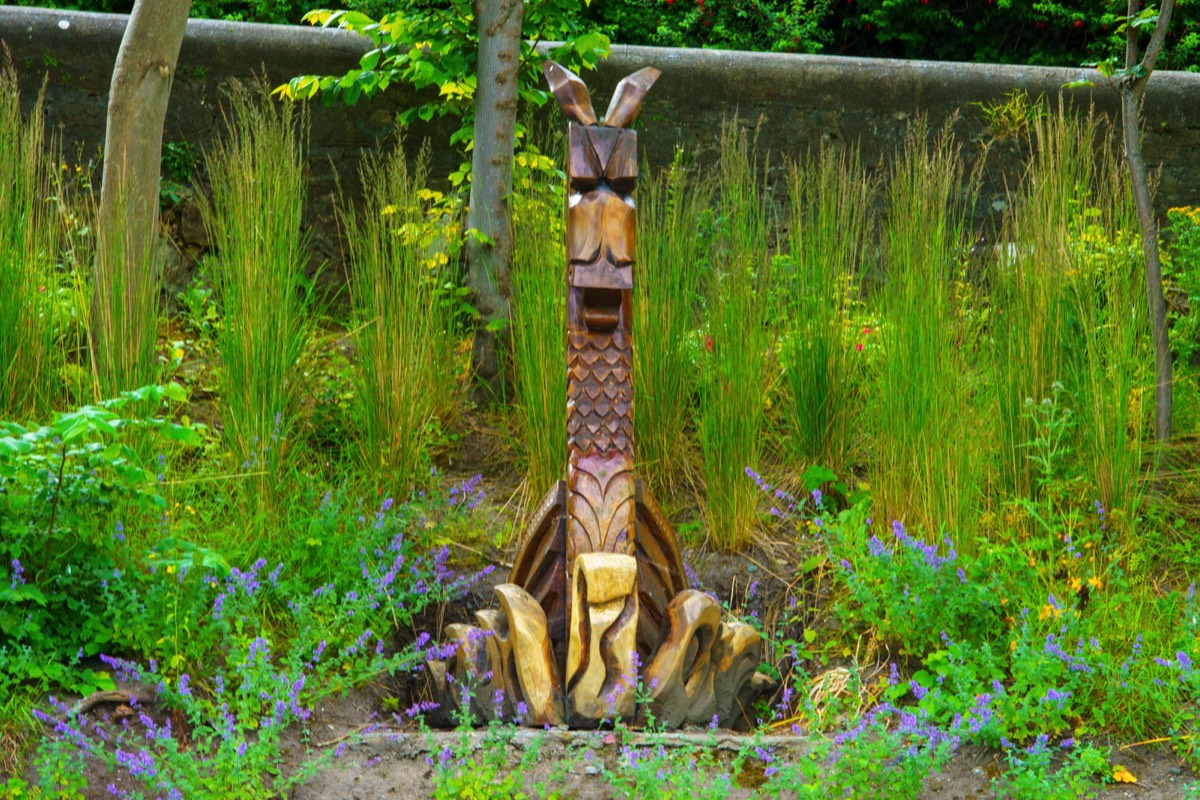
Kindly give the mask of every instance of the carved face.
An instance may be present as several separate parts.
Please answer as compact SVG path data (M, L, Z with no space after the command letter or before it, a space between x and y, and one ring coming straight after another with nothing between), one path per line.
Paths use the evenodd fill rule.
M565 114L572 120L569 130L567 245L569 267L568 324L572 330L609 331L628 327L633 281L633 263L635 254L636 217L633 194L637 178L637 133L627 128L637 116L643 98L660 73L650 66L619 82L603 123L597 120L587 88L577 76L551 61L543 65L548 81Z
M581 292L580 305L589 327L607 328L617 323L600 310L609 308L613 314L624 299L619 294L632 290L632 267L635 254L636 217L633 194L637 176L636 133L631 130L572 124L569 130L570 154L568 166L569 192L567 230L567 249L570 268L569 286Z

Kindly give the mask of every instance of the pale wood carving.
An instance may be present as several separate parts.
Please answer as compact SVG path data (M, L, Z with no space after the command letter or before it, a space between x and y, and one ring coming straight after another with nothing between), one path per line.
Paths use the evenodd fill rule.
M631 721L648 711L662 724L710 723L714 715L727 726L745 722L752 703L773 685L757 671L761 648L760 634L742 623L725 622L714 598L689 589L675 535L664 514L635 476L631 312L637 223L634 196L638 173L636 132L629 128L660 71L648 66L619 82L604 119L598 120L586 85L571 71L549 61L544 68L550 88L568 119L567 286L567 475L547 495L535 513L508 583L496 589L502 611L480 612L475 626L447 626L447 633L460 647L447 662L430 663L431 675L443 720L460 708L482 721L523 709L527 723L590 726L618 717ZM648 708L636 709L636 689L640 681L650 691Z
M628 719L633 717L638 671L634 660L638 611L636 590L637 564L632 555L602 552L580 553L574 561L571 618L566 666L568 722L585 725L618 716Z

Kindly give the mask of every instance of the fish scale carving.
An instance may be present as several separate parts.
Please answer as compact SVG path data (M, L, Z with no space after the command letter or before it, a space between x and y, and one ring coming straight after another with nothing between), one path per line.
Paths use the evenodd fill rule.
M600 453L618 451L632 456L633 438L631 346L628 335L619 331L609 334L599 334L583 331L571 331L568 338L568 407L574 409L568 415L568 446L570 452L581 454L593 451Z

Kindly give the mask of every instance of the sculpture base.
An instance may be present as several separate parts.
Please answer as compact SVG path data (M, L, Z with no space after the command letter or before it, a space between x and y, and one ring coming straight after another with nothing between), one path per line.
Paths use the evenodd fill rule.
M639 669L629 620L621 623L632 593L580 611L585 624L575 630L570 650L584 666L575 682L563 690L554 662L544 614L532 596L514 584L503 584L495 589L502 611L492 609L476 612L476 625L449 625L445 633L458 646L449 660L429 662L436 708L430 719L437 726L451 726L466 719L476 725L499 719L528 725L588 728L619 720L642 727L652 718L656 726L665 728L698 725L745 729L754 725L754 703L774 689L775 681L756 670L761 660L761 634L743 622L721 621L721 608L711 596L695 590L685 590L670 601L662 643L644 669ZM634 565L618 565L616 581ZM583 571L597 575L590 566Z

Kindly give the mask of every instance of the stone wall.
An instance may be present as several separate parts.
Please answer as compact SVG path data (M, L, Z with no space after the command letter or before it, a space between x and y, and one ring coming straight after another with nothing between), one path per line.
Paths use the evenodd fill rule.
M979 205L985 217L1003 208L1004 188L1019 179L1020 149L1013 141L996 140L977 104L998 103L1015 88L1083 108L1090 104L1108 115L1117 111L1114 91L1061 88L1085 70L616 46L596 74L585 76L601 108L619 78L649 63L664 72L647 99L639 126L643 169L665 166L680 145L702 163L715 159L722 120L737 115L743 124L755 126L772 175L779 175L786 160L828 141L858 142L868 165L895 151L915 116L924 114L935 128L950 120L970 165L987 151ZM352 34L322 29L192 20L188 25L166 124L165 140L190 142L201 152L223 128L221 102L228 81L263 77L271 87L302 73L339 74L354 65L368 43ZM9 47L29 102L45 78L48 122L59 132L69 154L95 155L103 139L109 78L125 23L124 16L7 7L0 9L0 37ZM311 105L310 227L317 256L339 273L341 258L332 210L335 170L350 196L358 192L357 165L363 151L392 137L396 112L414 103L414 93L399 84L378 97L352 107ZM1162 72L1154 75L1147 92L1145 149L1149 165L1161 167L1157 201L1160 208L1200 203L1200 74ZM414 152L426 139L432 145L432 175L447 175L461 160L446 144L455 122L445 120L407 130L404 145ZM192 252L204 245L194 215L184 214L184 233ZM563 126L556 112L547 121Z

